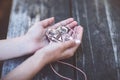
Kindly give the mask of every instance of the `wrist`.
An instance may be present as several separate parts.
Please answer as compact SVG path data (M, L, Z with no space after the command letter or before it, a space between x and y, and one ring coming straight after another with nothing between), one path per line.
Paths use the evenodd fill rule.
M22 36L23 40L24 47L26 50L27 54L29 54L33 53L37 50L38 44L34 43L36 42L30 39L30 38L26 36Z
M36 63L38 64L38 69L41 65L43 68L46 64L47 66L47 61L44 54L42 53L37 53L37 52L31 57L34 57Z
M44 48L45 49L43 49L36 51L37 52L33 55L38 57L38 59L42 59L42 64L43 62L45 66L46 65L52 62L54 62L55 57L54 56L49 53L51 52L48 52L48 50Z
M23 49L22 48L23 52L23 55L26 55L32 53L32 43L30 43L30 42L25 36L21 36L20 38L19 36L20 40L19 38L20 44L21 45Z

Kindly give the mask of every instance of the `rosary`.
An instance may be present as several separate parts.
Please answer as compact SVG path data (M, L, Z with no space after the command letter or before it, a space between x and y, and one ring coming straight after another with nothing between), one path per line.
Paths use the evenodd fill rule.
M62 25L60 26L59 27L54 29L50 28L46 31L46 35L49 41L56 42L62 42L74 39L70 34L67 34L71 31L73 33L75 32L71 29L65 26ZM80 69L76 67L75 66L65 62L61 61L56 61L59 63L66 65L75 69L80 72L84 75L84 80L87 80L87 77L85 73ZM67 77L63 76L56 71L53 67L51 63L50 66L54 73L60 77L66 80L73 80Z

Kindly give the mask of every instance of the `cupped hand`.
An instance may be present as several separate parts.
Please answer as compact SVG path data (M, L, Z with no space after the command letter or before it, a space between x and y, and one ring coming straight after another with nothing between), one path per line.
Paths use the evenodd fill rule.
M25 38L28 43L30 51L28 52L32 53L38 50L39 49L40 49L49 44L49 42L46 37L45 34L45 33L47 29L47 28L54 27L54 28L60 26L62 24L71 28L75 27L77 24L76 20L75 22L73 18L69 18L60 22L56 23L57 24L52 25L54 21L54 17L53 17L51 18L50 18L43 20L39 22L36 22L28 31L25 36Z
M63 59L69 58L69 57L73 56L76 50L80 44L82 39L83 29L81 26L75 26L77 27L73 27L75 28L73 29L75 33L71 34L74 39L72 40L67 41L63 42L57 42L59 43L53 42L49 43L48 46L45 47L37 51L34 55L36 55L36 56L41 58L42 57L47 65L48 63Z

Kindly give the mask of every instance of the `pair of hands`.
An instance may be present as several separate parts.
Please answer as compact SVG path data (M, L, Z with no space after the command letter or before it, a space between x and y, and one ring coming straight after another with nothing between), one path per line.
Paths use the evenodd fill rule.
M75 22L73 18L69 18L60 22L56 23L57 24L52 25L54 22L54 17L50 18L49 18L39 22L36 22L28 31L24 37L25 39L28 43L28 45L31 44L29 48L30 48L29 54L30 53L34 53L35 51L35 54L33 55L40 57L42 57L44 60L46 64L54 61L63 59L68 58L74 55L74 53L80 44L81 39L82 41L83 28L80 26L78 26L76 20ZM68 27L69 27L74 30L75 33L73 34L69 33L73 38L74 36L75 40L72 40L58 43L52 42L50 44L45 35L46 30L51 27L55 28L61 25L62 24ZM76 42L77 39L77 44Z
M31 80L46 64L59 60L63 59L68 58L74 55L74 53L80 44L81 39L82 41L83 28L80 26L78 26L76 20L75 22L73 18L70 18L52 25L54 21L54 18L50 18L36 23L30 28L26 34L26 35L14 39L2 40L0 42L0 48L1 53L0 60L3 60L8 59L25 55L29 54L34 53L34 54L18 66L13 70L6 75L6 76L1 79L4 80ZM69 27L74 30L74 33L69 32L69 36L70 35L76 40L71 40L63 42L55 43L57 42L49 42L45 35L46 34L46 30L51 27L54 28L55 28L61 25L61 24L66 26ZM2 54L3 53L5 54Z

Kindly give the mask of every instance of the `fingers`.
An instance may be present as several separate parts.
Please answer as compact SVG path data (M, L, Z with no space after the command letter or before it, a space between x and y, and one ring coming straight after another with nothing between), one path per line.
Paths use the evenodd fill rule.
M73 56L76 50L77 49L70 49L66 50L61 56L62 56L62 60L63 59L69 58Z
M68 40L70 41L66 41L62 43L61 43L63 51L64 50L65 50L76 45L75 41L73 40Z
M63 59L67 58L72 57L77 49L79 44L81 43L79 41L75 46L67 48L68 49L64 50L63 54L61 55L63 58Z
M73 28L76 26L77 26L77 21L75 21L71 22L71 23L66 25L66 27Z
M83 31L83 27L81 26L77 26L76 29L76 38L81 41L82 39Z
M71 30L67 33L71 36L72 36L73 32L73 30Z
M45 28L52 24L54 21L54 17L53 17L40 21L41 26L43 26Z
M83 31L83 27L79 26L77 26L74 28L75 34L71 35L74 36L76 37L75 42L78 44L74 45L76 46L70 47L64 51L63 55L62 53L63 58L67 58L72 57L79 46L82 39ZM75 36L75 35L76 35L77 36Z
M72 28L76 25L77 25L77 24L76 20L75 22L73 18L68 18L68 19L61 21L51 26L48 26L52 28L56 28L62 25Z
M69 18L67 19L57 23L54 25L53 25L55 28L61 25L65 25L65 26L70 23L74 21L74 19L73 18Z
M82 39L83 31L83 27L79 25L80 26L76 26L74 29L74 33L72 35L73 38L81 41Z
M67 48L66 51L65 49L61 55L62 58L60 59L65 59L73 56L75 52L78 47L76 44L75 46Z

